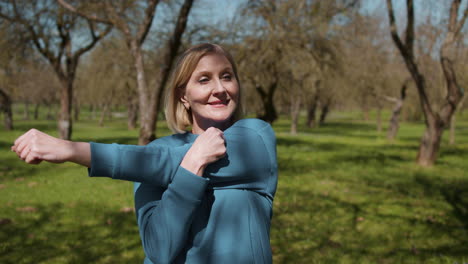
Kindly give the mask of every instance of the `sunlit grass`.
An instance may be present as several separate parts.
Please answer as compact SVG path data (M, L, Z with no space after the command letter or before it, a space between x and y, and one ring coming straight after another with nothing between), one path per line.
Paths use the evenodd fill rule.
M449 147L446 132L437 165L432 168L419 168L414 162L423 125L415 123L403 123L397 140L390 144L385 138L385 130L378 135L374 122L362 122L359 113L337 113L331 115L327 124L318 128L306 128L301 121L298 136L289 135L289 121L283 118L274 125L278 140L278 157L280 172L279 184L274 204L274 214L271 237L275 263L468 263L468 120L467 116L458 118L457 144ZM134 213L128 210L133 204L131 183L99 178L88 178L86 169L74 164L43 164L36 166L26 165L8 150L14 139L29 128L36 127L56 136L55 121L29 121L15 120L15 131L0 131L0 263L142 263L143 256ZM127 131L126 120L120 119L105 122L103 127L99 127L97 120L90 120L86 112L80 121L75 123L73 135L74 140L136 144L138 131ZM162 121L158 126L158 136L170 134Z

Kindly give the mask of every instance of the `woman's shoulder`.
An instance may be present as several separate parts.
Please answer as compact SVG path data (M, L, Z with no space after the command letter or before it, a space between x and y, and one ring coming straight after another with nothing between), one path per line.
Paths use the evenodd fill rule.
M236 131L243 130L245 131L240 131L243 133L247 132L245 130L250 131L260 136L265 137L275 138L275 134L273 129L270 124L260 119L254 118L246 118L248 119L243 119L239 120L232 125L227 131Z
M233 127L243 127L255 129L271 128L271 125L268 123L260 119L254 118L245 118L247 119L243 119L239 120L233 124Z
M155 140L150 143L149 144L149 145L154 146L172 146L170 147L176 146L180 146L189 143L193 142L194 138L194 135L190 133L186 132L187 133L178 133L162 137Z

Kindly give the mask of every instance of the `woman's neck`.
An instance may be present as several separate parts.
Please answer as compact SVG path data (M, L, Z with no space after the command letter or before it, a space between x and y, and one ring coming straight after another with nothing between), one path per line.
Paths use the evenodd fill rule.
M193 122L191 133L196 134L201 134L206 131L209 127L214 127L219 129L223 131L230 127L232 124L233 123L229 120L230 121L220 122L204 122L206 123L202 125L198 124L194 119L194 124Z

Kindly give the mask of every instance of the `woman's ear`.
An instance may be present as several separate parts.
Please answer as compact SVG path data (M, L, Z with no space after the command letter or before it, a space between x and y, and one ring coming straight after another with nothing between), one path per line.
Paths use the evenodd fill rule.
M180 98L180 100L183 104L186 110L189 110L190 109L190 105L185 95L182 95Z

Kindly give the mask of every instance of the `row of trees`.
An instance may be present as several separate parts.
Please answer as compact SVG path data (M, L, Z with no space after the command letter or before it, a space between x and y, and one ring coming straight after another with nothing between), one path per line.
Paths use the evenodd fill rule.
M392 1L388 0L386 8L376 9L369 15L365 10L370 4L363 0L312 1L308 0L284 1L248 0L240 4L232 20L213 26L205 22L201 7L211 2L201 0L159 1L155 0L95 1L51 0L31 1L19 0L0 0L0 34L6 38L0 43L2 50L10 51L2 55L0 65L0 110L5 112L5 123L12 123L10 103L14 101L37 105L51 105L55 102L60 101L58 124L61 137L71 138L72 120L78 120L81 106L87 105L102 112L101 122L112 106L127 107L129 129L140 126L139 143L144 145L156 137L156 123L161 111L165 86L176 55L192 44L204 41L221 43L233 52L238 63L248 113L255 113L267 122L274 122L280 113L288 113L291 119L291 133L297 133L299 114L306 112L306 125L312 127L324 122L331 109L343 110L360 109L367 120L371 110L376 110L377 129L382 130L381 110L391 108L392 112L388 133L389 140L395 138L401 118L425 121L427 129L423 137L417 160L422 165L431 165L436 159L442 133L449 125L454 126L454 111L462 106L462 88L468 84L466 75L468 55L464 26L468 9L458 0L448 2L426 1L447 20L435 21L421 4L417 13L412 0L408 0L405 8L394 10ZM398 30L405 23L402 38Z

